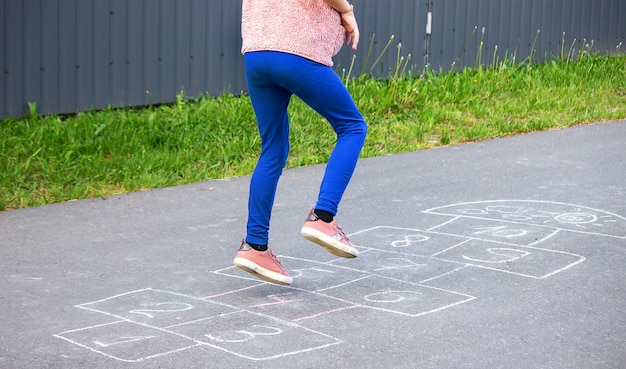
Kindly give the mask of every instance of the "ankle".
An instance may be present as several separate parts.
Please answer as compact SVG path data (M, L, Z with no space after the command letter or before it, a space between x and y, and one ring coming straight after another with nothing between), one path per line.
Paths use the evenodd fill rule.
M254 250L258 251L263 252L268 250L268 246L266 243L265 245L249 243L248 241L248 243Z
M328 223L332 222L334 218L334 214L331 213L327 211L322 210L314 209L314 212L317 217L321 220L327 223Z

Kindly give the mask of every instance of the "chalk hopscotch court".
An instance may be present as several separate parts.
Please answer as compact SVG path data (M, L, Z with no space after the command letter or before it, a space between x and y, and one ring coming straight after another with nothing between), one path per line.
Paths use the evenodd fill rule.
M324 333L306 327L319 319L332 319L352 309L363 309L384 319L384 314L413 319L460 306L481 298L463 291L435 287L432 282L442 278L464 278L474 268L540 281L576 267L585 261L585 256L568 250L568 236L626 239L626 218L605 211L567 204L537 201L502 200L455 204L424 210L424 214L440 218L441 222L426 229L406 228L383 225L357 231L349 236L362 253L357 259L334 259L324 262L291 256L280 255L294 279L293 286L276 286L272 288L232 266L213 270L215 278L236 279L239 287L209 296L197 297L147 288L75 306L80 309L109 316L112 322L59 333L54 336L116 360L137 362L191 349L216 350L251 360L266 360L323 349L346 341L340 329L325 328Z

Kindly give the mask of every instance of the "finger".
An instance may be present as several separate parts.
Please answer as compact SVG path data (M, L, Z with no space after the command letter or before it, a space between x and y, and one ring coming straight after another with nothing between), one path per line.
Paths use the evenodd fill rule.
M358 46L360 36L359 31L360 30L356 29L352 32L351 36L352 44L352 49L356 51Z

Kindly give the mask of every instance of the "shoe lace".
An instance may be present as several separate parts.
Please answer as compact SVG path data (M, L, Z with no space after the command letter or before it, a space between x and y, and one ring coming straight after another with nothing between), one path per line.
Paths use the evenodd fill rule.
M348 237L343 230L339 224L335 222L333 222L333 229L344 239L349 242L349 238Z
M282 263L277 257L271 249L268 249L268 254L270 257L276 264L281 270L285 271L286 269Z

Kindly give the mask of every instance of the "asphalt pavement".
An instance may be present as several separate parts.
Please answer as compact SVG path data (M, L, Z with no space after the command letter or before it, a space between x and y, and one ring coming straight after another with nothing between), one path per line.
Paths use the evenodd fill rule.
M231 265L245 229L248 176L107 197L69 202L0 213L0 368L588 368L626 368L626 121L617 121L361 160L336 217L362 254L357 259L338 259L299 236L299 230L316 196L324 165L285 170L281 180L274 209L270 244L295 279L292 287L263 283Z

